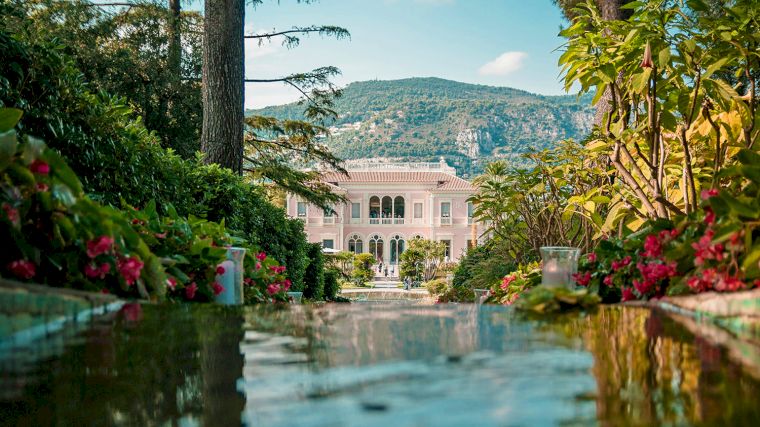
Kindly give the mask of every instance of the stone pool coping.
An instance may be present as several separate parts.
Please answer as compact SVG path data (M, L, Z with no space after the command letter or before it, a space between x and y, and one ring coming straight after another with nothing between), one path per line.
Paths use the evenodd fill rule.
M78 304L82 308L71 311L64 310L64 312L42 313L31 310L24 312L15 311L10 315L27 315L33 318L30 325L0 337L0 350L6 350L16 347L25 346L39 339L59 332L69 325L83 324L96 316L119 310L126 302L112 295L69 289L52 287L44 285L18 282L0 277L0 292L12 296L39 298L49 298L42 303L53 304L57 303L62 305L69 303L73 306ZM18 310L20 307L7 307L8 311ZM50 297L57 301L50 302Z

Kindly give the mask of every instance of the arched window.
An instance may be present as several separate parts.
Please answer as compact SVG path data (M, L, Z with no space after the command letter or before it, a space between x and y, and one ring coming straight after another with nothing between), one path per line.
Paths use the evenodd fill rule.
M382 217L385 218L392 218L393 200L390 196L386 196L382 198Z
M394 200L394 218L404 218L405 216L405 201L403 197L401 196L397 196Z
M372 196L369 200L369 219L375 219L380 218L381 211L381 207L380 198L377 196Z
M363 253L363 241L360 235L354 234L349 237L348 244L348 251L357 254Z
M390 248L390 263L396 264L400 261L400 257L403 252L405 248L405 241L401 235L395 235L389 240Z
M369 251L373 256L378 263L384 261L383 257L384 251L384 241L380 235L374 234L369 239Z

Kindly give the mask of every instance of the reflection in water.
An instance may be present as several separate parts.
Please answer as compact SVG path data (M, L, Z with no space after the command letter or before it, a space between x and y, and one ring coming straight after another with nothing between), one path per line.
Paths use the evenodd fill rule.
M694 335L664 315L637 308L608 307L589 313L578 313L538 319L519 316L504 307L464 305L418 306L395 304L356 304L348 305L229 308L210 306L145 306L141 317L106 319L66 345L65 349L43 361L29 361L20 352L0 360L2 371L0 414L8 425L91 424L162 425L233 425L384 426L600 424L605 425L748 425L760 417L755 401L760 387L744 368L730 361L724 349Z

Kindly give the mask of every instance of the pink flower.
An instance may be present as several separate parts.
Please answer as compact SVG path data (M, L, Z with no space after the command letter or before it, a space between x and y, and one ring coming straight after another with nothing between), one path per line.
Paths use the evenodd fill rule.
M84 273L87 277L92 278L97 278L104 279L110 271L111 265L107 263L102 263L99 267L93 264L89 263L84 267Z
M20 219L18 210L12 207L10 204L6 203L2 203L2 208L4 211L8 220L14 225L18 224L18 223Z
M608 286L610 287L613 286L613 280L614 280L612 275L608 275L603 279L603 283Z
M702 200L707 200L718 195L719 194L719 190L714 188L710 189L705 189L701 191L700 195Z
M104 235L96 239L91 240L86 243L87 251L86 249L87 254L90 258L94 258L101 254L107 253L111 251L114 243L114 239L108 236Z
M244 282L247 285L251 285L253 284L253 280L250 278L246 278L245 277Z
M257 254L256 257L259 261L263 261L265 260L267 256L265 252L261 252Z
M222 275L225 273L225 269L222 265L218 265L216 268L216 275Z
M514 280L516 280L516 277L514 274L507 276L506 275L503 279L500 286L502 290L507 290L507 289Z
M176 289L177 281L174 277L168 277L166 283L168 288L173 291Z
M634 300L637 298L636 297L631 288L626 287L622 289L622 301L627 301Z
M587 258L588 262L592 262L592 263L597 261L597 254L592 252L587 254Z
M195 298L194 297L198 288L197 284L193 281L190 285L185 288L185 290L186 298L191 300Z
M644 53L642 61L640 64L641 69L642 68L653 68L653 62L651 48L650 44L647 42Z
M8 268L16 277L28 280L33 278L36 274L36 268L35 264L27 260L19 259L12 262L8 264Z
M292 285L292 283L290 279L286 279L283 283L283 291L287 292L291 287Z
M154 236L159 239L165 239L167 236L167 232L162 232L164 233L155 233Z
M213 291L215 296L217 296L223 292L225 288L220 284L217 282L213 282L212 287Z
M653 284L647 281L643 281L643 282L636 279L634 279L633 282L634 288L642 295L646 295L651 289L653 285Z
M611 269L615 272L624 267L629 265L631 261L631 257L630 256L626 256L621 260L613 260L611 264Z
M39 192L46 192L49 190L49 186L47 184L43 183L37 183L35 186L36 191Z
M49 174L50 170L49 164L41 160L37 159L32 162L29 167L32 173L41 175L45 175Z
M285 272L286 271L286 267L284 266L270 266L270 270L275 274L281 274Z
M120 273L128 285L132 285L139 277L144 264L139 258L132 256L133 257L120 258L117 262L117 266Z
M255 266L255 268L257 271L261 269L262 267L262 266L261 262L257 262Z
M583 273L576 273L572 275L573 279L575 279L577 285L585 287L588 286L589 283L591 279L591 274L590 272L587 272Z
M708 226L714 224L716 218L715 214L711 208L707 207L703 210L705 210L705 214L704 223L708 225Z
M280 284L276 283L274 283L269 285L268 284L267 291L270 296L275 294L279 292L280 290Z
M649 235L645 238L644 247L645 250L644 255L651 258L658 258L662 253L662 248L661 243L657 236L653 235Z

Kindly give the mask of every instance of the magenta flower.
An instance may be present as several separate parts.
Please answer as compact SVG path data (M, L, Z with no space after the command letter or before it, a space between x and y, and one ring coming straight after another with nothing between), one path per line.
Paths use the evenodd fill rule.
M36 268L35 264L27 260L19 259L12 262L8 264L8 268L16 277L28 280L33 278L36 274Z
M49 164L41 160L37 159L32 162L29 167L32 173L41 175L45 175L49 174L50 170Z
M15 225L19 222L20 218L18 210L7 203L2 203L2 209L4 210L6 217L9 221L10 222Z
M269 294L271 296L279 292L280 290L280 284L276 283L275 283L268 285L267 290L267 291Z
M266 256L265 252L261 252L256 255L256 259L258 259L260 261L264 261L266 259L267 255Z
M142 309L140 303L129 303L123 305L120 311L126 321L130 322L136 322L142 320Z
M703 210L705 210L705 214L704 223L708 225L709 226L713 224L714 224L716 218L715 214L711 208L707 207Z
M634 300L637 298L636 297L631 288L626 287L622 289L622 301L627 301Z
M257 271L261 269L262 267L262 266L261 262L257 262L255 266L255 268Z
M84 273L87 277L92 278L97 278L104 279L110 271L111 265L108 263L104 263L99 266L89 263L84 267Z
M702 200L707 200L718 195L719 194L719 190L714 188L710 189L705 189L701 191L700 195Z
M144 264L138 257L132 256L133 257L120 258L117 262L117 266L120 273L128 285L132 285L139 277Z
M291 280L289 279L285 279L285 280L283 283L283 290L286 292L291 288L292 284Z
M516 280L516 276L514 274L512 275L506 276L504 277L500 286L502 290L507 290L507 289L514 280Z
M603 283L608 286L610 287L613 286L613 281L614 279L612 275L608 275L603 279Z
M113 238L104 235L96 239L91 240L86 243L87 251L86 249L87 254L90 258L94 258L101 254L108 253L112 250L114 242Z
M575 280L577 285L585 287L590 283L591 277L591 273L589 272L585 272L583 273L576 273L572 275L573 279Z
M197 284L193 281L190 285L185 288L185 290L186 298L190 300L194 299L194 297L198 288Z
M38 192L46 192L49 190L49 186L47 184L43 183L37 183L35 186L35 190Z
M596 253L592 252L587 254L587 258L588 262L592 262L592 263L597 261L597 257Z
M217 296L223 292L225 288L220 284L217 282L213 282L212 287L213 291L215 296Z
M176 289L177 281L174 277L168 277L166 283L167 281L167 286L170 290L174 291Z
M649 235L645 238L644 247L645 250L644 255L651 258L659 258L662 254L662 248L661 243L657 236L653 235Z
M216 268L216 274L219 275L223 275L225 273L225 269L222 265L218 265Z
M275 274L281 274L285 272L286 271L286 267L284 266L270 266L270 270Z

